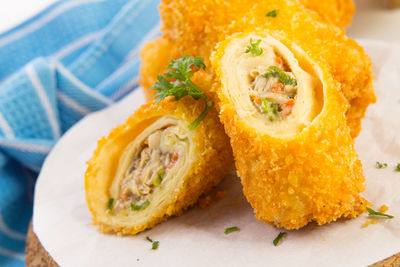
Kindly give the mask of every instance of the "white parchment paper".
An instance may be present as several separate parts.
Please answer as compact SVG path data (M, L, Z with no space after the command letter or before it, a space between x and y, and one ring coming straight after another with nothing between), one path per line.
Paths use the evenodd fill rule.
M85 163L91 156L99 138L109 133L110 129L121 123L145 101L140 89L133 93L121 102L105 110L88 116L69 131L60 141L48 157L36 185L33 227L42 244L60 266L225 266L364 266L373 263L400 252L400 172L394 172L395 163L400 162L400 45L365 40L361 42L374 62L375 87L378 101L375 105L370 106L362 125L363 129L356 141L356 148L362 161L367 182L367 188L364 195L376 210L384 203L390 208L388 212L397 218L390 220L383 220L366 228L361 227L369 217L365 214L354 220L343 220L320 227L312 224L298 231L289 231L287 236L279 246L273 247L272 240L276 237L280 230L258 221L253 217L253 211L242 194L239 179L233 176L225 180L219 189L227 191L227 196L211 205L208 209L202 210L196 207L186 212L183 216L172 218L148 231L135 236L125 237L101 234L91 223L91 216L85 203L84 184ZM146 235L161 242L158 250L151 250L151 243L145 240ZM233 226L240 227L240 231L225 235L224 229ZM389 166L385 169L375 169L376 161L387 162Z

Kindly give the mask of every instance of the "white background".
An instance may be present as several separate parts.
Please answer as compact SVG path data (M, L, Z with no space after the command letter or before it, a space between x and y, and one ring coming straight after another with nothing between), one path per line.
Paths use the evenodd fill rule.
M400 8L392 10L385 9L381 3L383 0L355 0L357 7L357 11L352 24L348 29L348 36L355 38L363 38L376 39L394 42L400 42ZM0 32L3 32L17 25L33 15L37 13L52 3L56 2L56 0L0 0Z

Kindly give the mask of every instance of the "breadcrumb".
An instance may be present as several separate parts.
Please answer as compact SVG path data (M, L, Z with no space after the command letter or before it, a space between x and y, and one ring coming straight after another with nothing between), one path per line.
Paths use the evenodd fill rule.
M385 212L389 210L389 209L385 204L380 207L380 212Z

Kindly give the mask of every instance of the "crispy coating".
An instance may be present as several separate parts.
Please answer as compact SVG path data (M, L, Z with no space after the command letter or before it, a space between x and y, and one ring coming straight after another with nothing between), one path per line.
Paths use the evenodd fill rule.
M309 11L291 1L269 0L266 6L265 1L247 0L214 1L210 0L163 0L160 7L163 24L163 30L164 36L147 45L142 52L143 63L141 70L141 83L146 91L147 99L151 99L154 93L147 90L156 80L156 71L163 73L171 58L176 58L186 54L203 57L207 66L207 71L198 73L197 82L202 84L202 89L213 99L217 99L214 92L210 89L215 78L214 70L210 65L210 57L217 43L224 40L228 36L237 32L251 31L257 28L269 29L286 35L297 44L303 47L305 51L314 57L326 63L334 77L339 83L343 93L350 105L346 112L347 122L350 127L352 136L356 137L361 129L360 122L369 104L375 102L375 96L372 85L371 61L362 48L353 40L345 36L344 31L340 28L328 23L315 12ZM265 13L274 9L279 9L279 14L276 18L265 17ZM340 10L351 9L349 5L339 4ZM321 9L328 9L329 5L322 4ZM315 6L316 1L304 1Z
M158 118L167 115L175 116L189 123L193 121L201 112L205 105L200 101L195 101L188 96L178 101L174 101L171 97L164 100L158 106L150 103L144 105L129 118L124 125L119 126L112 130L108 137L105 137L98 141L98 146L93 156L88 162L88 167L85 176L85 187L87 204L93 216L93 224L98 226L101 232L115 232L119 234L135 234L153 226L165 220L170 216L179 215L187 208L195 203L201 194L207 193L215 186L229 173L233 170L233 163L232 152L229 145L229 141L214 109L208 115L194 130L195 134L191 142L195 145L195 160L185 177L181 177L181 187L171 189L163 201L164 205L154 207L150 204L144 211L151 211L149 218L143 223L137 223L137 218L141 213L131 215L115 214L106 209L110 198L109 188L112 183L123 150L142 131ZM121 224L121 217L129 220L129 225Z
M316 12L321 15L321 17L329 21L337 26L346 26L350 24L355 11L355 6L353 0L326 0L322 1L314 0L300 0L299 2L307 8Z
M230 89L219 82L226 78L227 73L223 73L221 62L228 44L241 36L235 35L220 44L212 62L218 78L215 85L220 101L220 118L225 127L225 131L229 136L234 155L237 172L241 179L245 196L254 209L256 218L269 224L288 229L297 229L314 220L320 225L334 221L341 217L353 218L364 212L368 202L359 195L365 189L361 162L358 159L345 117L346 101L339 89L339 84L331 75L329 69L311 49L312 58L304 58L297 45L291 41L291 35L272 30L266 30L257 35L270 35L279 40L294 53L301 66L307 63L317 64L321 71L313 75L319 77L324 85L323 107L320 113L311 124L298 133L286 137L272 136L252 125L240 116L238 108L229 96Z

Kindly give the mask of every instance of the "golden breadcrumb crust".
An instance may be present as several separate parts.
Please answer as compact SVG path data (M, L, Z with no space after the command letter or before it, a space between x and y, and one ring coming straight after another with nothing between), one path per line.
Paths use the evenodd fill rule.
M320 225L334 221L341 217L353 218L364 212L368 202L359 195L365 188L361 162L358 159L345 117L346 101L340 91L338 82L333 79L328 68L320 59L312 48L311 53L311 58L322 70L322 80L324 84L324 105L321 112L308 127L304 128L301 132L287 138L272 137L265 132L255 128L239 116L235 106L224 92L230 90L219 83L225 75L222 71L221 61L229 42L233 42L243 35L236 35L221 43L213 57L213 67L216 71L218 81L215 85L220 101L220 118L225 127L225 131L229 136L234 155L237 170L242 182L245 196L254 209L256 218L278 227L283 227L289 229L297 229L314 220ZM271 35L280 41L290 49L299 60L300 56L295 49L295 45L291 40L291 35L269 30L257 35Z
M318 0L299 0L299 2L307 8L316 12L322 17L337 26L346 26L350 24L355 11L355 6L353 0L322 0L324 1Z
M113 180L116 171L118 160L124 148L142 131L158 118L167 115L175 116L189 123L193 121L201 112L204 107L203 101L195 101L189 97L185 97L179 101L174 101L171 97L164 100L158 106L150 103L144 105L129 118L124 125L119 126L112 130L108 137L105 137L98 141L98 146L89 162L85 177L85 187L87 204L93 216L93 224L98 225L101 232L115 232L121 234L135 234L153 226L165 220L170 216L181 214L185 209L194 204L203 193L207 193L215 186L229 173L234 169L233 160L228 138L224 133L224 129L220 123L215 109L211 111L201 123L194 130L195 134L194 139L196 160L186 177L182 177L184 181L182 188L176 188L170 198L165 200L166 206L154 208L150 205L147 209L154 209L152 216L145 224L136 224L134 215L130 226L124 227L118 224L118 215L107 212L108 201L110 197L108 190Z
M202 84L201 88L213 99L217 99L210 89L215 78L214 70L210 65L210 57L217 43L224 40L228 36L237 32L252 31L259 28L272 30L278 34L283 33L315 58L326 63L334 77L339 83L344 95L350 104L346 114L348 124L351 130L351 136L356 137L361 129L360 122L369 104L375 102L375 96L372 85L371 61L362 48L353 40L345 36L344 31L340 28L328 23L315 12L309 11L291 1L275 0L262 1L254 0L224 0L220 1L208 0L163 0L160 7L163 24L163 30L164 36L147 45L142 52L141 83L144 89L148 100L152 99L153 92L148 90L156 80L156 74L164 72L171 58L177 58L185 54L203 57L207 66L206 70L197 74L196 81ZM264 16L267 12L274 9L279 9L279 14L274 18ZM339 4L340 10L351 9L351 4ZM321 4L321 9L329 9L329 5ZM317 1L304 1L310 4L316 5Z

